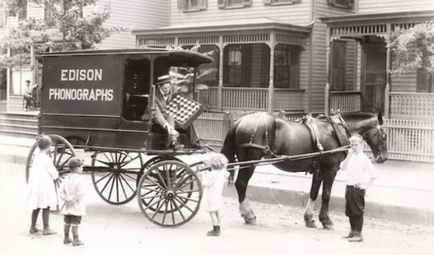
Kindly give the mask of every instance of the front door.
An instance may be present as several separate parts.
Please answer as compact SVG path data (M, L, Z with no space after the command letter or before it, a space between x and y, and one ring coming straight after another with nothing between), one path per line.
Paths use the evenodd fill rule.
M364 71L362 74L362 84L363 106L363 111L371 112L375 110L380 111L378 110L384 111L384 92L386 84L386 43L383 41L379 42L369 43L364 44L364 63L363 67Z

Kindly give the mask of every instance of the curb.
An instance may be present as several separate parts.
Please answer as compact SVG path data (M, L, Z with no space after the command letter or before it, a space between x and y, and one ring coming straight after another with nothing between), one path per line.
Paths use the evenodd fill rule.
M434 210L431 208L420 208L405 206L393 205L375 202L366 201L365 216L370 217L407 224L416 224L428 226L434 226ZM248 198L252 201L271 204L279 204L287 206L306 208L305 207L309 197L309 194L305 192L286 190L249 185L248 190ZM343 197L336 196L332 196L330 200L329 209L332 211L344 214L345 200ZM231 188L226 187L222 196L238 198L235 187ZM319 212L321 204L320 194L315 202L314 208L316 212ZM313 218L318 222L317 215Z

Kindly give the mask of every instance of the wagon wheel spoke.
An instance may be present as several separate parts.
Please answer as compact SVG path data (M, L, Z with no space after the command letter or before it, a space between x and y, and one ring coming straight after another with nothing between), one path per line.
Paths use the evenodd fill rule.
M111 204L119 205L124 204L132 200L136 194L136 183L143 163L142 160L142 155L139 153L132 153L120 151L114 152L96 152L92 157L92 165L95 169L92 173L93 184L99 196L105 201ZM105 172L97 171L98 168L103 168Z
M199 179L193 170L187 165L181 162L173 160L167 160L155 164L146 171L140 179L137 191L138 193L138 203L145 217L157 224L163 226L177 226L185 223L192 219L198 211L202 195L202 188Z

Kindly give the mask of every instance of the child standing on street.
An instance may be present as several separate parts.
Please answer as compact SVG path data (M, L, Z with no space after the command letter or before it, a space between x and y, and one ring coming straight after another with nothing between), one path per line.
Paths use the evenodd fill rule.
M30 234L34 234L40 231L36 226L38 215L41 208L42 210L43 229L42 234L47 235L56 234L56 232L49 228L49 219L50 207L57 207L57 195L54 180L58 179L58 172L54 165L52 160L47 153L50 149L51 143L51 137L44 135L37 139L37 145L39 150L34 157L32 166L29 172L29 177L27 187L27 192L28 204L32 210L31 219L31 226L29 232Z
M220 225L221 221L220 210L222 206L222 195L224 184L228 177L229 177L229 173L226 169L228 163L228 159L222 154L216 153L211 153L208 158L205 162L206 166L211 168L211 171L205 171L201 172L202 176L202 184L205 189L204 192L204 204L206 211L208 211L210 215L213 227L213 230L207 232L207 236L220 236Z
M72 157L69 162L69 168L71 172L63 181L59 191L60 196L63 202L61 213L64 214L64 244L72 243L74 247L75 246L85 245L83 242L79 240L78 227L81 222L82 216L84 216L86 212L86 207L84 199L84 186L80 175L83 171L83 160L76 157ZM69 237L70 228L73 236L73 240Z
M364 218L365 199L366 189L369 188L377 177L376 171L370 159L363 153L363 137L357 133L349 139L351 147L345 160L341 162L340 169L346 172L346 182L345 201L346 199L345 214L349 219L351 230L348 236L344 236L351 242L362 242L363 238L361 233L363 228Z

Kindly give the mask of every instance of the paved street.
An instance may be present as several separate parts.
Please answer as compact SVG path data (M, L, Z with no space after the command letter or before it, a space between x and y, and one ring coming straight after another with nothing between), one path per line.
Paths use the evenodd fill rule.
M340 237L348 232L347 219L339 212L332 212L331 216L334 220L336 229L332 232L321 229L306 229L302 220L303 208L253 202L252 204L258 217L258 225L254 226L245 225L238 213L238 203L234 197L225 197L223 214L222 235L217 238L204 236L210 228L208 214L201 210L191 221L182 226L174 228L162 228L148 221L142 214L135 200L124 206L114 206L107 204L100 199L93 188L90 176L84 175L88 192L87 196L88 214L84 218L80 231L82 240L87 244L81 247L64 246L62 242L62 216L55 213L51 215L51 226L59 232L53 236L28 235L30 212L25 205L25 188L24 165L0 162L0 243L0 254L7 254L117 254L125 252L143 252L147 254L289 254L296 252L300 254L362 254L428 254L434 250L434 228L415 225L409 225L366 217L364 233L365 243L349 243ZM43 224L39 218L39 227Z

